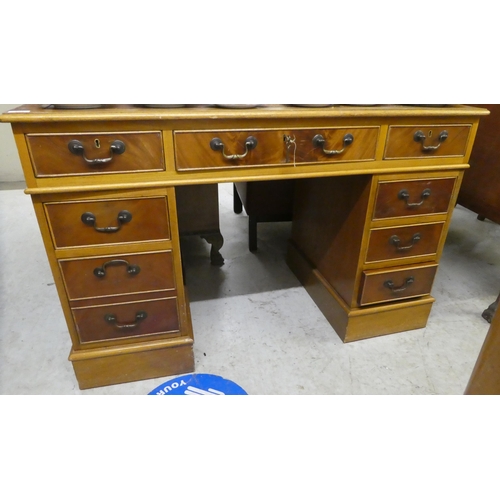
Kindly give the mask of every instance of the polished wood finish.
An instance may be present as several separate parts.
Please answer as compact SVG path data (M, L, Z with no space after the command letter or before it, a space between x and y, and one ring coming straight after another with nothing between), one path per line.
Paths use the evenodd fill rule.
M83 344L105 340L112 340L130 338L144 337L152 335L171 334L179 335L179 323L178 306L176 297L169 297L153 300L141 300L138 296L136 301L132 302L82 307L76 307L72 309L81 343ZM112 316L117 319L112 322L107 321L107 316ZM141 313L145 313L143 320L136 316Z
M467 125L447 125L433 126L425 124L414 126L390 126L389 131L385 156L386 159L415 158L430 157L457 156L464 156L471 131L471 127ZM426 137L424 146L436 147L438 149L424 151L422 147L422 143L414 140L415 134L420 130ZM440 133L447 131L448 137L444 142L440 143L439 138Z
M162 151L163 147L161 132L150 132L104 133L97 132L90 134L73 133L67 134L28 134L26 138L33 163L33 168L37 177L52 176L84 175L104 173L113 173L132 171L160 171L165 170ZM73 140L79 140L84 147L85 155L88 160L112 158L110 162L95 166L90 166L82 156L78 156L70 152L68 145ZM114 154L110 153L112 143L118 140L125 144L125 151L121 154Z
M2 122L11 122L26 181L34 207L73 345L70 357L81 388L176 374L194 369L193 340L188 298L184 286L180 248L177 188L226 182L295 180L297 184L292 235L287 261L345 343L425 326L434 300L429 294L363 306L364 277L388 275L399 268L436 270L463 174L467 168L480 117L489 113L483 109L457 105L440 108L406 106L310 108L295 108L277 105L241 110L215 109L147 109L124 105L92 110L56 110L27 105L0 116ZM84 273L86 259L127 258L171 251L175 289L169 290L173 282L167 275L150 290L112 289L92 298L85 287L79 300L68 294L64 265L69 261L80 261ZM131 170L89 172L67 171L59 157L81 160L67 151L66 138L80 134L88 140L108 134L138 137L137 148L145 147L140 160L129 163ZM373 261L370 234L406 226L409 235L415 226L442 224L441 236L433 233L433 249L419 254ZM177 304L170 312L166 306L157 309L159 328L143 332L135 320L145 306L162 303ZM258 145L241 159L228 160L209 146L213 136L228 141L227 154L245 154L244 140L251 134L258 137ZM120 209L132 212L132 220L121 225L117 231L102 233L82 223L81 216L84 211L95 211L97 228L115 227ZM62 137L55 143L45 143L40 159L48 155L57 167L34 165L33 145L26 138L36 136ZM423 153L411 134L422 128L428 140L447 129L448 137L435 151ZM348 131L354 136L354 142L332 156L309 144L315 133L326 135L325 149L338 149ZM112 334L101 328L103 315L115 311L117 317ZM161 136L161 152L143 144L142 138L153 137L157 149L159 132ZM408 198L402 206L399 190L409 189ZM87 330L87 312L98 311ZM430 186L432 194L422 199L422 191Z
M421 256L436 256L444 226L444 222L437 223L408 225L406 226L397 226L386 228L374 228L370 232L366 262L371 263L397 259L401 260Z
M363 275L362 288L359 302L360 306L393 301L421 296L430 294L435 275L437 268L437 264L430 265L422 265L410 267L375 270L370 270L364 271ZM387 286L389 282L392 286Z
M418 215L434 214L438 213L445 214L449 211L451 197L456 181L456 176L442 179L410 179L402 181L394 181L380 182L378 188L377 198L374 215L374 219L383 219L393 217L406 217ZM408 193L408 199L401 198L400 194L405 189ZM430 190L430 195L425 197L426 190Z
M111 297L117 295L135 294L156 291L170 291L176 289L172 252L170 249L160 252L125 254L91 258L61 259L59 263L69 300L74 301ZM139 270L135 273L129 271L129 266L136 266ZM100 270L104 270L104 275L95 274Z
M72 351L69 358L73 365L80 389L86 389L103 386L163 377L174 374L190 373L193 369L194 363L194 357L192 349L192 343L175 343L171 341L162 346L154 345L142 345L140 350L122 349L109 353L103 350L94 352L89 356L84 352Z
M158 240L171 240L168 218L168 201L166 197L155 197L153 198L132 198L96 200L88 201L84 200L80 201L48 202L44 204L55 245L58 248L94 245L105 245L121 243ZM81 217L88 212L92 213L96 219L96 225L98 229L108 228L119 229L113 232L101 232L83 222ZM132 216L131 222L120 223L118 219L120 213L126 209Z
M495 314L492 321L484 343L482 347L470 378L465 393L467 395L500 395L500 314Z

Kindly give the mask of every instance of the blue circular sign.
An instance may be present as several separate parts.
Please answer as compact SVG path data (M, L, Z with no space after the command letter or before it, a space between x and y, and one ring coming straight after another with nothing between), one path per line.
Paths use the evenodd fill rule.
M164 383L149 393L148 395L247 395L247 393L238 385L231 381L218 376L207 374L191 374L179 377Z

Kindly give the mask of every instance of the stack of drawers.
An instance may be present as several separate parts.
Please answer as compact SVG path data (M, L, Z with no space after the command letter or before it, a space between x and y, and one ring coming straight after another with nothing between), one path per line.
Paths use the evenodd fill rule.
M165 170L161 132L129 132L97 133L71 133L27 134L26 141L34 174L38 178L59 178L60 185L82 180L88 175L101 175L110 185L103 184L102 191L34 195L33 200L72 339L73 349L70 356L81 388L91 387L193 371L192 330L182 276L176 211L175 188L113 190L113 176L121 173Z
M364 266L359 305L363 306L422 296L430 294L438 263L438 256L441 252L444 244L445 227L451 210L450 203L458 180L457 175L425 179L399 175L391 177L381 176L375 180L377 189Z

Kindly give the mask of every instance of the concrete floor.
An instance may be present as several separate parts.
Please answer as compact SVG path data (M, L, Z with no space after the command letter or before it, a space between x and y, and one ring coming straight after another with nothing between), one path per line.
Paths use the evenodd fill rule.
M284 262L290 223L259 224L259 251L253 255L247 248L247 217L232 212L232 185L223 183L220 187L221 229L226 242L221 251L227 263L220 269L209 264L207 244L197 236L183 239L183 249L195 336L196 372L222 376L235 382L252 395L348 395L442 395L463 394L489 326L481 316L482 311L497 298L500 286L500 227L488 221L479 223L473 213L461 207L455 210L446 246L433 291L435 301L427 328L348 344L342 343ZM30 200L19 185L3 184L0 195L0 394L40 394L145 395L169 379L165 378L80 391L69 360L70 341Z

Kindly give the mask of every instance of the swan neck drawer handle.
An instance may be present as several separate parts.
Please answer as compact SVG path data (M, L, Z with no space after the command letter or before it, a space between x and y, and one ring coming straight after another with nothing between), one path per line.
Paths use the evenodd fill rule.
M140 273L140 266L131 264L127 261L122 259L115 259L104 263L102 267L95 268L93 272L96 277L100 278L104 278L106 275L106 268L110 266L115 266L122 265L126 266L126 270L128 275L134 276Z
M86 225L91 226L98 232L103 233L114 233L118 232L121 228L123 224L130 222L132 219L132 214L126 210L119 211L117 218L118 226L114 227L97 227L96 222L96 217L93 213L89 212L85 212L81 217L81 221Z
M322 134L318 134L313 137L312 142L314 147L322 148L323 154L330 156L338 155L343 153L348 146L352 145L354 141L354 136L349 133L344 136L343 141L343 148L339 150L329 150L325 148L326 140Z
M106 322L112 325L119 330L131 330L137 327L139 324L141 322L147 318L147 312L141 311L135 314L135 323L120 323L116 315L114 314L105 314L104 318Z
M408 208L412 208L419 207L423 204L426 199L430 197L431 193L431 189L427 188L426 187L421 194L421 201L419 202L409 203L409 201L408 201L410 197L409 191L406 189L401 190L398 194L398 198L405 201Z
M414 134L414 141L422 144L422 149L421 147L422 152L429 152L436 151L440 147L442 143L446 141L448 137L448 131L445 130L440 133L438 137L438 144L433 146L426 146L425 143L427 136L420 130Z
M241 154L227 154L225 150L225 146L223 142L220 138L213 138L210 142L210 148L214 151L220 151L223 157L227 160L237 160L245 158L249 152L257 147L258 142L256 138L250 135L245 142L245 152Z
M99 167L107 164L113 160L116 155L120 155L124 153L126 149L125 142L118 140L113 141L110 147L110 152L111 156L107 158L90 159L86 157L85 150L84 146L82 142L78 140L71 140L68 144L68 148L71 153L77 156L82 156L87 165L91 167Z
M393 235L389 240L391 244L395 246L397 251L404 251L412 249L417 242L421 240L421 236L420 233L415 233L417 234L414 234L411 240L411 244L410 244L406 246L401 246L401 242L400 238L396 235Z
M409 286L415 282L415 277L411 276L407 278L402 286L398 287L395 286L393 281L392 280L388 280L384 282L384 286L389 289L394 293L397 293L405 291L408 287Z

